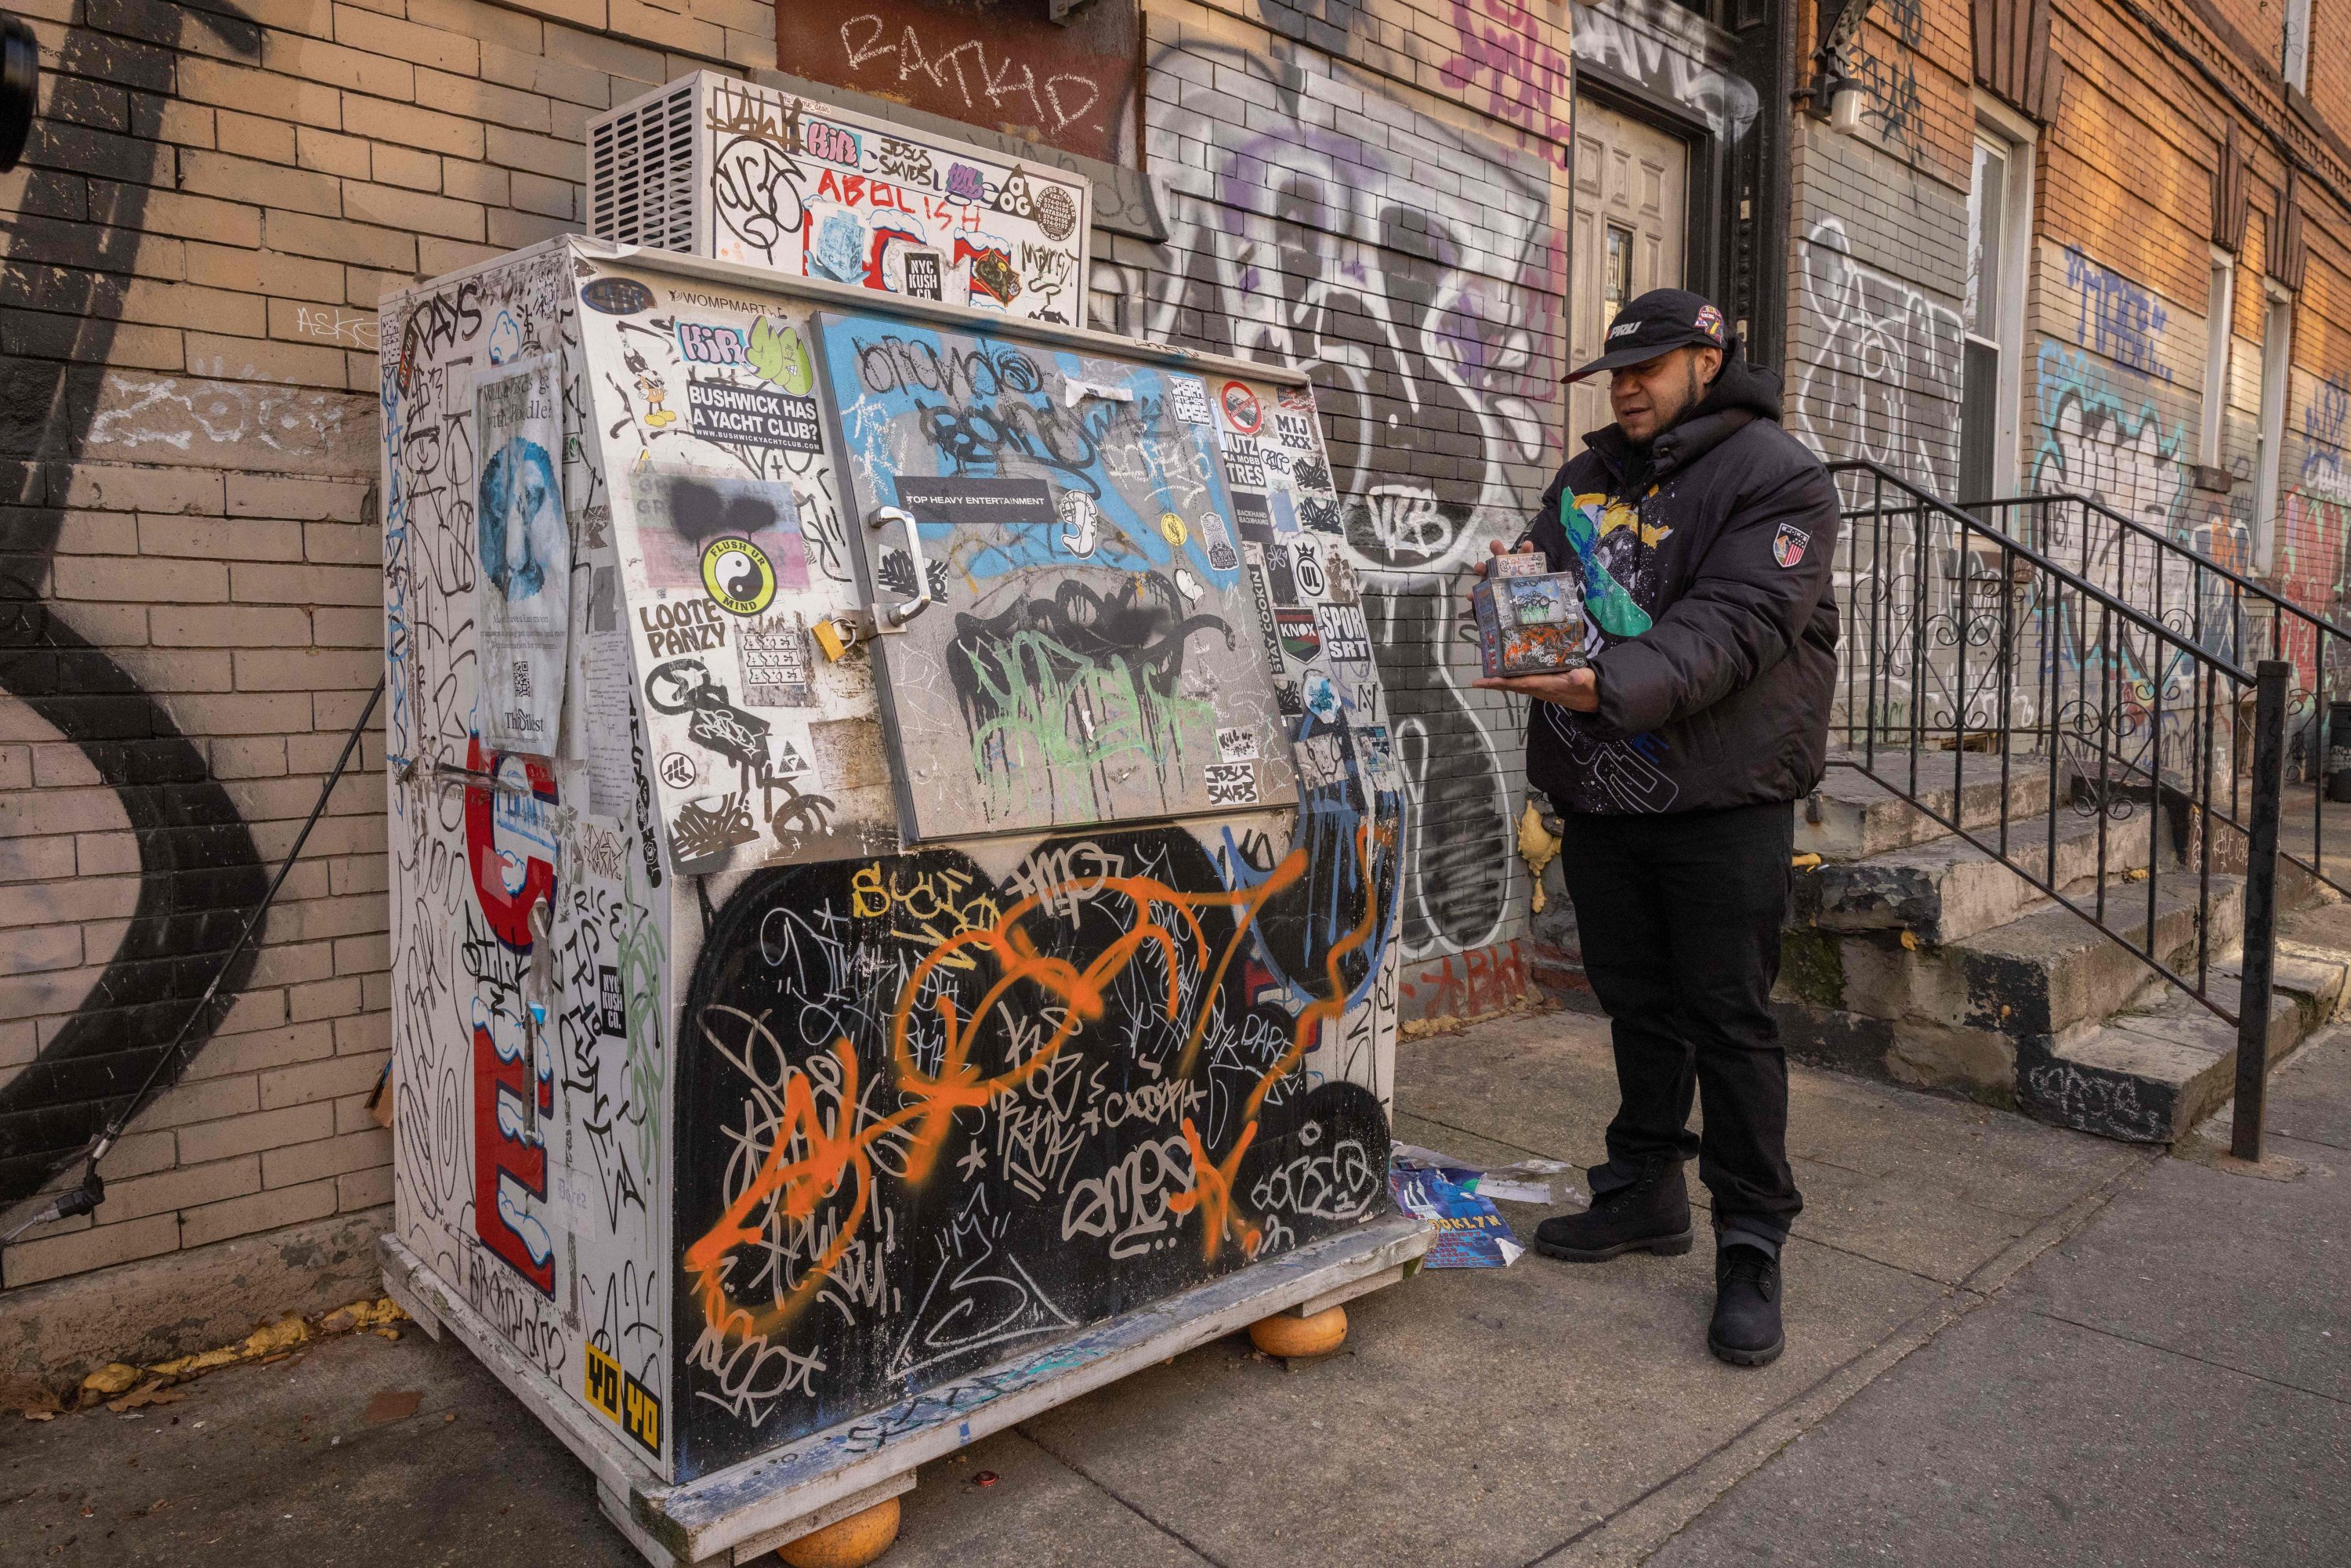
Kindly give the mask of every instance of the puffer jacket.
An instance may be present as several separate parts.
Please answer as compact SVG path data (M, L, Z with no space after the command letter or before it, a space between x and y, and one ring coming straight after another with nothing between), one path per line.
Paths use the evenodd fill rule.
M1584 436L1586 449L1562 466L1527 530L1552 570L1582 573L1601 706L1590 715L1536 701L1529 719L1529 779L1563 810L1612 814L1680 812L1792 800L1810 792L1824 772L1828 714L1835 674L1838 618L1830 573L1841 519L1835 486L1816 457L1780 425L1779 377L1733 356L1698 404L1640 455L1614 424Z

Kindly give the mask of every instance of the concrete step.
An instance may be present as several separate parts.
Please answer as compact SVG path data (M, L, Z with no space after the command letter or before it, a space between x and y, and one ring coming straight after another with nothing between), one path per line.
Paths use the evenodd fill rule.
M2018 917L1947 946L1922 944L1909 931L1839 934L1792 931L1783 939L1782 982L1776 1000L1785 1037L1798 1055L1828 1065L2008 1106L2016 1104L2020 1053L2026 1042L2067 1037L2096 1027L2165 984L2131 951L2062 904L2042 899ZM2168 875L2158 886L2154 949L2164 961L2193 979L2198 904L2194 881ZM2217 974L2234 952L2242 921L2240 879L2216 875L2212 880L2214 945L2206 963ZM2136 942L2146 930L2146 883L2115 879L2108 883L2108 925Z
M2005 923L2046 900L2046 895L1986 850L1949 834L1931 842L1850 862L1829 862L1799 874L1795 882L1794 916L1798 923L1823 932L1907 930L1919 941L1947 945ZM2099 872L2099 815L2062 808L2054 813L2054 885L2068 892L2092 884ZM2145 819L2106 823L2105 870L2110 877L2146 869L2157 850L2168 875L2174 864L2167 830L2158 826L2153 846ZM2048 877L2053 816L2046 814L2011 821L2007 842L2008 859L2035 876ZM1978 833L1998 848L1996 830L1988 826Z
M2065 906L2043 898L2012 919L1946 945L1919 942L1909 930L1842 934L1793 930L1782 937L1782 994L1860 1016L1993 1031L2012 1038L2061 1032L2079 1023L2097 1021L2129 1003L2151 973L2131 950ZM2168 873L2157 886L2153 951L2164 963L2193 976L2198 923L2197 884L2185 873ZM2211 879L2213 947L2206 962L2215 965L2234 947L2241 925L2241 880L2215 874ZM2115 879L2108 883L2107 925L2135 945L2145 940L2147 882ZM2095 907L2085 894L2076 894L2084 907Z
M2015 1095L2019 1108L2043 1120L2100 1135L2134 1142L2170 1143L2184 1135L2232 1095L2236 1071L2238 1030L2189 996L2166 987L2099 1025L2064 1040L2021 1042ZM2269 1014L2268 1062L2273 1071L2337 1010L2351 967L2351 955L2336 950L2318 957L2306 946L2291 951L2281 942ZM2215 1000L2233 1012L2239 1008L2240 976L2233 965L2210 987Z
M2193 873L2174 873L2155 883L2151 936L2147 881L2110 882L2104 917L2111 936L2066 906L2049 900L2011 921L1964 938L1940 951L1963 998L1959 1022L2018 1037L2061 1033L2075 1025L2103 1019L2128 1004L2147 981L2149 970L2126 944L2147 946L2157 958L2192 980L2198 967L2199 883ZM2210 880L2210 945L2203 962L2213 969L2236 948L2242 927L2242 879L2215 874ZM2096 908L2086 894L2074 897L2085 910Z
M1832 753L1828 773L1797 815L1795 849L1798 853L1818 853L1827 862L1850 862L1947 837L1947 829L1898 794L1840 762L1858 754ZM1917 793L1922 803L1947 817L1954 816L1954 761L1959 762L1956 820L1970 829L1997 822L2004 794L2011 821L2044 813L2051 805L2051 771L2046 758L2021 753L2011 758L2005 788L1997 754L1931 752L1920 753ZM1878 768L1897 784L1907 786L1910 779L1908 753L1878 750Z
M2134 961L2140 983L2111 1010L2047 1033L2013 1032L2014 1014L1990 1026L1922 1007L1896 1016L1875 1016L1847 1008L1817 971L1808 975L1782 968L1792 980L1774 1001L1784 1038L1797 1057L1844 1071L2022 1110L2083 1131L2137 1141L2167 1141L2183 1135L2233 1092L2234 1028ZM2271 1051L2274 1066L2313 1032L2344 1012L2351 982L2351 904L2306 889L2304 906L2281 914L2273 998ZM2232 936L2209 971L2211 994L2233 1012L2241 970ZM2231 885L2222 913L2232 923L2240 919L2241 890ZM1844 938L1847 946L1882 941L1871 936ZM2118 972L2098 977L2101 986L2116 982Z

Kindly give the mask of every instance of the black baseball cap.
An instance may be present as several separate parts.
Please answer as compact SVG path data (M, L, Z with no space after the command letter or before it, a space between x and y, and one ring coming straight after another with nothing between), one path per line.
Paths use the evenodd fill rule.
M1640 295L1619 311L1604 336L1603 354L1562 378L1571 383L1608 370L1644 363L1681 347L1711 347L1729 351L1731 343L1722 315L1714 304L1699 294L1683 289L1659 288Z

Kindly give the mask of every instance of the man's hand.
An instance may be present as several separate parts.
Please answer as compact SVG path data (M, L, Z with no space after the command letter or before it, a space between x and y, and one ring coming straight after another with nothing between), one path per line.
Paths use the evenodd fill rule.
M1512 677L1481 677L1471 683L1475 688L1499 690L1541 701L1553 703L1577 712L1595 712L1599 706L1596 672L1587 667L1553 674L1527 675Z

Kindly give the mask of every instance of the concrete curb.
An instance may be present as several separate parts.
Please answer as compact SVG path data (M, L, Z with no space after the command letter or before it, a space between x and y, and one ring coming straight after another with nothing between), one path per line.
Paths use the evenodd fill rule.
M8 1291L0 1297L0 1382L37 1381L52 1387L71 1385L96 1367L116 1360L145 1364L239 1340L258 1324L295 1313L309 1316L381 1291L374 1242L392 1219L389 1205Z

